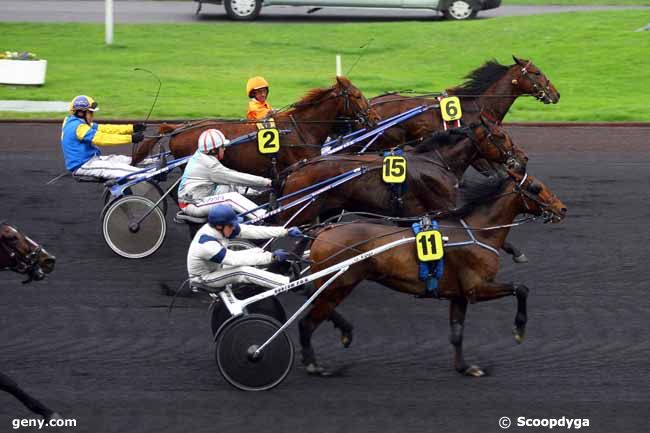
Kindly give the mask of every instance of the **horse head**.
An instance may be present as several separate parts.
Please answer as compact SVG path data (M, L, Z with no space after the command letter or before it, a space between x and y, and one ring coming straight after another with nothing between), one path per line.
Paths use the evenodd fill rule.
M511 136L502 127L499 122L495 122L484 112L480 113L480 122L472 129L473 139L481 155L485 159L494 163L503 164L506 168L516 170L525 171L526 166L529 159L526 153L514 143Z
M538 179L527 173L522 174L508 169L508 173L514 181L513 192L519 194L521 200L521 204L526 213L538 216L542 216L546 222L558 223L563 220L567 212L567 206L559 200L547 186Z
M551 103L555 104L559 102L560 94L552 83L532 61L520 59L513 55L515 63L511 68L512 70L511 82L516 88L524 94L528 94L533 96L537 99L545 104Z
M364 127L374 127L380 119L379 115L370 107L370 103L360 90L352 84L350 80L345 77L340 76L335 78L337 82L331 89L338 99L338 114L358 120Z
M24 284L33 280L39 281L45 278L45 274L51 273L54 269L56 258L50 254L41 246L22 233L12 225L4 223L0 223L0 269L8 269L17 273L29 275Z

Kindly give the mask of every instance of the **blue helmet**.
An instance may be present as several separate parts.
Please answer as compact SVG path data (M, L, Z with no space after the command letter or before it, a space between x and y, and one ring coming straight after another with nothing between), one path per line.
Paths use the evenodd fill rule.
M79 110L84 111L98 111L99 109L97 102L92 98L88 96L84 95L79 95L74 98L71 102L69 108L70 113L74 113Z
M237 214L230 206L226 205L218 205L211 208L208 215L208 222L211 226L222 225L236 225L243 220Z

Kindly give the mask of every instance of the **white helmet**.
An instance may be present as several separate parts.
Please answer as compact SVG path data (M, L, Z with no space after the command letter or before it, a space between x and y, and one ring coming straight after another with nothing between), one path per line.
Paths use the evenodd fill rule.
M222 132L216 129L208 129L203 132L200 136L198 140L198 149L202 152L208 154L214 150L227 145L231 142L227 139Z

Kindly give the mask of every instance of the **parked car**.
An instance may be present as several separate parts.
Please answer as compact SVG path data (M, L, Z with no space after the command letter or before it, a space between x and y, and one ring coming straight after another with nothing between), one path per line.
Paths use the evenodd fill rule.
M262 7L281 5L282 6L304 6L311 7L313 11L328 7L378 8L415 9L425 9L439 11L448 19L461 20L473 18L482 10L497 8L501 5L501 0L194 0L199 3L197 13L201 10L202 3L223 4L229 18L235 20L255 20L259 15Z

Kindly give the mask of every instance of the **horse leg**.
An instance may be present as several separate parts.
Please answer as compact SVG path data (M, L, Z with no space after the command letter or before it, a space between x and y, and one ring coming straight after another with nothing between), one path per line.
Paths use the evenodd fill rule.
M515 296L517 299L517 311L514 322L514 336L517 343L521 343L524 338L527 321L527 300L529 289L523 285L515 285L510 283L484 282L469 291L471 298L476 302L482 302L497 299L508 296Z
M449 340L454 348L454 367L456 371L464 375L478 377L485 375L484 371L479 367L474 365L468 366L464 359L463 354L462 342L463 342L464 323L468 304L467 299L463 298L455 298L450 301L449 312L450 333Z
M344 348L348 348L350 346L353 339L353 325L349 322L339 313L335 309L329 314L328 320L331 321L335 328L339 329L341 333L340 339L342 344Z
M342 316L341 314L334 310L333 309L327 320L331 321L336 329L340 329L341 335L340 339L342 344L346 349L350 346L353 339L353 325ZM306 237L299 241L294 250L295 254L302 256L311 241L312 240ZM310 294L315 290L312 284L306 292Z
M528 263L528 259L526 255L519 249L510 242L506 241L503 245L502 248L505 252L511 255L515 263Z
M527 322L527 300L529 289L524 285L518 285L515 290L515 295L517 299L517 312L515 317L513 333L515 339L518 344L522 343L525 336L525 330Z
M37 414L40 415L46 419L50 419L58 415L39 401L32 397L20 388L12 379L0 372L0 389L9 393L15 397L25 405L28 409Z
M314 332L322 322L331 317L336 307L351 291L355 284L345 287L337 286L329 288L317 298L308 314L299 322L299 331L303 365L305 365L308 374L319 375L328 375L329 373L322 367L318 365L314 350L311 344L311 338Z

